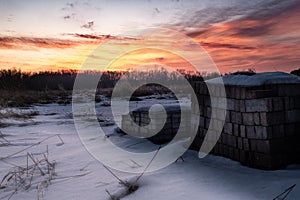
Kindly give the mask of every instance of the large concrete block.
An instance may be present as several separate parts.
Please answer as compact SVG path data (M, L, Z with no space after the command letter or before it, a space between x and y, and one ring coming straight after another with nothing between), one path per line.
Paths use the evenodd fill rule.
M297 131L296 124L294 123L290 123L292 124L285 124L285 128L284 132L285 136L292 136L296 134L299 130L299 128Z
M285 134L285 129L283 124L279 125L275 125L271 127L268 127L268 132L270 132L271 130L269 129L272 129L272 134L272 138L283 138Z
M273 97L272 99L272 103L273 111L280 111L284 110L284 98L282 97Z
M204 108L204 116L210 118L211 118L211 113L212 115L211 111L211 107L207 106Z
M227 147L228 149L228 155L227 156L232 159L234 159L234 148L229 146Z
M227 145L233 147L235 147L236 149L237 145L237 137L231 135L227 135Z
M240 151L240 160L238 161L242 162L240 163L246 165L248 161L249 157L249 152L241 150Z
M218 130L222 131L224 125L224 121L219 120L215 119L211 119L210 123L212 123L211 126L214 130Z
M204 106L211 106L211 100L209 96L205 96L204 99Z
M254 124L256 125L260 125L260 118L259 113L255 113L253 114L254 118Z
M287 163L286 155L284 154L269 155L261 153L255 152L250 152L249 155L249 165L257 168L266 169L268 170L282 168L286 167Z
M240 87L236 86L233 86L234 90L234 92L236 99L241 99L241 91Z
M264 126L275 125L280 124L284 124L286 122L285 117L285 112L271 112L265 113L267 112L263 112L259 114L261 115L260 116L261 124Z
M236 112L236 123L238 124L242 124L242 113L240 112Z
M250 147L250 151L255 152L257 151L257 144L256 139L250 139L249 141Z
M243 124L246 125L250 125L250 126L254 125L254 117L253 113L242 113Z
M254 139L256 139L256 135L254 126L246 126L246 130L247 138Z
M300 109L300 96L294 96L293 99L295 105L295 109Z
M256 140L256 148L257 152L264 153L270 155L274 155L276 153L283 153L285 150L285 141L282 139L274 139L270 140Z
M240 125L240 135L242 138L246 138L246 126L244 125Z
M234 107L235 105L234 110L236 112L237 112L241 110L241 106L240 105L242 101L244 104L244 100L235 99L234 103L235 101Z
M208 129L210 124L211 119L206 117L205 120L205 128Z
M265 98L261 99L257 99L245 100L246 112L268 112L272 111L272 99L268 98Z
M225 123L224 125L223 132L227 134L232 135L233 133L233 124L231 123Z
M235 110L235 99L229 98L227 98L227 110L231 110L229 111Z
M239 161L240 157L240 153L239 149L234 148L236 149L234 149L234 154L233 159L237 161Z
M239 137L237 139L237 148L239 149L243 149L243 138Z
M240 136L240 134L239 125L237 124L233 124L233 135L236 136Z
M231 111L231 122L237 124L242 124L242 113L233 111Z
M300 94L300 84L284 84L282 85L278 85L278 95L281 96L299 96Z
M259 139L268 139L270 134L269 135L267 127L263 126L255 126L255 135L256 137L254 138Z
M300 123L300 109L296 109L298 110L292 110L286 111L286 122L288 123L292 123L296 122Z
M250 151L250 146L249 139L245 138L243 138L243 149L246 151Z

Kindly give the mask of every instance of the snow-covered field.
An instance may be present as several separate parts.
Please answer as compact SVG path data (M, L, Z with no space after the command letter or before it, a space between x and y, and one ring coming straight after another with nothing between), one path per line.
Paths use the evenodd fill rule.
M10 119L12 123L8 126L0 129L4 138L0 136L0 181L10 171L16 170L18 166L27 167L27 152L31 153L37 159L42 159L48 148L48 158L50 162L55 161L55 172L51 181L47 183L47 174L43 177L37 173L30 179L25 177L25 181L31 181L30 188L18 187L18 180L6 180L1 184L0 199L20 199L24 200L39 199L79 199L97 199L101 200L109 199L108 191L112 194L119 194L125 191L125 187L99 162L90 155L80 141L73 122L71 105L48 104L35 106L27 112L37 111L39 114L29 119ZM183 160L179 160L167 167L158 171L144 175L137 183L139 187L135 192L123 198L125 200L173 200L206 199L213 200L228 199L233 200L272 199L293 184L297 184L286 199L300 199L300 165L289 166L286 170L270 171L257 170L242 166L238 163L225 158L210 155L200 160L195 151L188 151L183 156ZM157 147L146 140L142 142L129 136L122 135L115 132L116 125L109 123L104 128L106 133L110 135L109 139L119 146L130 151L156 149ZM100 101L96 106L99 116L103 119L103 123L111 122L110 106ZM134 179L139 175L113 171L119 178L125 181ZM134 107L156 103L157 99L145 98L143 101L133 102L130 106ZM159 101L167 104L174 103L174 100L165 99ZM5 123L9 123L8 119L0 119ZM56 134L60 136L63 142L59 138Z

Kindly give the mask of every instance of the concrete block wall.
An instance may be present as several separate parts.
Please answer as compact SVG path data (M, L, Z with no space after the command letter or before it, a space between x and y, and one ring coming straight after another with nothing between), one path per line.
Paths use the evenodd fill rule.
M190 131L190 109L186 108L181 111L178 105L171 105L165 106L167 115L166 123L164 125L161 131L160 131L155 135L147 138L151 141L156 144L164 144L172 140L176 134L179 128L181 118L183 115L181 127L183 131ZM140 128L133 126L133 122L134 123L141 127L144 127L150 123L149 112L149 107L144 107L137 109L130 112L129 115L122 115L122 129L128 132L140 133L144 135L151 134L153 134L151 130ZM159 126L162 120L163 115L159 112L155 112L152 116L153 121L151 123L152 126ZM152 128L157 129L156 127ZM132 120L131 122L130 117Z
M275 85L249 86L241 86L229 85L225 86L227 101L227 105L225 123L220 137L216 145L211 153L230 158L248 166L265 169L277 169L286 167L289 164L300 163L300 84L277 84ZM196 115L200 115L200 121L198 127L192 124L192 128L198 130L197 135L191 147L192 149L199 150L211 121L213 119L216 125L221 124L219 117L224 110L218 109L212 114L211 101L207 87L204 82L195 82L194 87L199 105L199 109L200 113L193 112L196 105L196 101L192 99L192 111L191 118L193 119ZM216 84L211 87L218 92L220 85ZM206 138L214 137L214 135Z

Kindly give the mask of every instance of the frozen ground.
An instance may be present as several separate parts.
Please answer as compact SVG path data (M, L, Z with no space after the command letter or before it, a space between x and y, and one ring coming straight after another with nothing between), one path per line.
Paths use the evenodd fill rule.
M87 152L81 143L74 127L71 110L71 105L64 106L55 104L36 106L32 109L40 114L31 119L13 119L14 124L0 129L9 144L5 145L4 140L0 139L0 180L11 170L15 169L14 166L26 166L26 152L32 153L36 158L40 158L41 154L45 152L48 145L49 161L56 161L56 173L48 186L41 187L40 183L44 177L34 176L31 187L26 189L20 188L16 192L14 182L5 183L0 192L0 199L20 199L25 200L38 199L74 199L78 200L85 199L89 200L96 199L102 200L109 199L106 189L113 195L124 191L124 187L96 160ZM138 181L139 189L135 192L123 198L127 200L166 200L211 199L215 200L228 199L233 200L272 199L291 185L298 184L286 199L300 199L300 166L291 166L287 169L275 171L265 171L248 168L228 159L214 156L208 156L203 159L198 159L197 152L189 151L183 155L184 161L180 160L161 170L145 175ZM141 142L128 136L118 135L114 130L116 126L109 123L103 128L110 135L109 139L123 148L132 151L155 149L156 146L147 141ZM103 123L111 122L110 107L99 103L97 107L99 117L103 118ZM146 98L142 101L132 103L132 107L150 104L158 100ZM123 180L129 180L134 178L138 175L118 172L113 171ZM163 102L167 104L174 103L174 100L168 100L164 99ZM48 137L52 137L38 145L30 147ZM59 134L63 140L63 145L60 140L55 134ZM15 153L28 147L28 149L19 153Z

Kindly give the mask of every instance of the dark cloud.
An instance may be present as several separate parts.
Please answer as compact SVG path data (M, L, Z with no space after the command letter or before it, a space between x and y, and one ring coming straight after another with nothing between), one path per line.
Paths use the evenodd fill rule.
M196 31L189 31L187 34L187 36L192 37L196 37L203 34L207 32L207 30L198 30Z
M75 4L76 3L66 3L62 9L63 10L69 10L74 8Z
M63 17L66 21L67 20L74 18L76 14L74 13L66 15Z
M70 19L72 17L69 15L67 15L62 18L66 19Z
M299 6L299 1L297 0L284 0L286 1L278 0L266 0L268 1L263 1L260 3L256 5L256 9L255 9L243 18L245 20L260 20L273 17L275 16L275 17L285 12L292 10L296 7Z
M86 39L99 40L105 40L109 39L118 40L138 40L138 38L126 37L121 37L110 35L103 35L89 34L85 34L75 33L73 34L67 34L65 35L70 35L75 37L78 38Z
M74 4L72 3L66 3L66 6L69 7L73 8L74 6Z
M256 37L265 35L270 34L272 34L272 27L277 23L267 23L265 24L253 25L242 27L234 28L233 31L237 32L234 34L235 36L246 37Z
M239 27L235 27L236 34L242 36L258 36L270 33L272 26L276 25L276 22L272 21L272 18L278 17L278 15L288 12L295 12L299 8L300 2L296 0L266 0L262 1L249 1L241 3L235 5L231 5L222 7L210 7L200 10L194 12L194 14L184 15L180 21L174 25L180 29L184 29L188 27L199 28L200 30L187 31L187 34L192 37L196 37L203 34L215 25L225 23L235 22L240 22ZM251 21L249 20L261 22L261 25L256 25L256 23L254 27L249 26L244 27L243 21ZM203 26L205 28L203 31Z
M199 43L203 46L214 48L227 48L232 49L247 50L253 50L257 48L255 47L254 47L242 45L227 44L221 43L213 43L201 42Z
M80 27L88 29L93 29L94 23L94 21L89 21L91 22L88 22Z
M39 50L40 48L51 49L62 49L73 48L80 45L93 44L98 44L98 43L109 39L120 40L137 40L134 38L120 37L108 35L98 35L82 34L76 33L74 34L64 34L62 35L68 36L72 36L75 38L73 39L68 39L48 38L26 37L18 37L4 36L0 36L0 49L8 49L31 50ZM82 39L86 39L87 40L82 40Z
M74 36L80 38L90 39L99 40L107 39L113 36L109 35L97 35L85 34L81 34L75 33L77 34L71 34Z
M39 48L56 48L60 49L71 48L75 46L80 44L80 42L78 41L66 40L51 38L45 38L25 37L13 37L3 36L1 37L0 38L0 48L3 49L16 49L31 50Z

